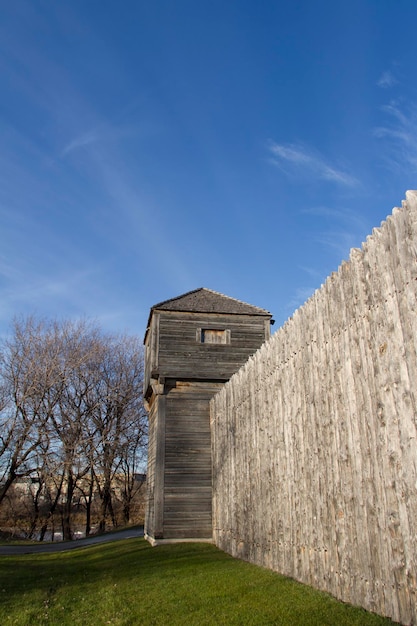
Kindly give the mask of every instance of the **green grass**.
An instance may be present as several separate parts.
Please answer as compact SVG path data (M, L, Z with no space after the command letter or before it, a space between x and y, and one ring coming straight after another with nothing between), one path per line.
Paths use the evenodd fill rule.
M338 602L331 597L264 569L234 559L208 544L175 544L152 548L142 539L132 539L60 553L0 557L0 625L67 625L98 626L102 624L184 626L222 625L337 626L387 626L393 622L354 607Z

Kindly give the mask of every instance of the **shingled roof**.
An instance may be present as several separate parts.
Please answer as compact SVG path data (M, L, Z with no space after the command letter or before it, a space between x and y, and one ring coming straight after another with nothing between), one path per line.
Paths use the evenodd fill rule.
M151 317L155 310L204 313L218 313L248 315L257 315L272 318L270 311L257 307L206 288L199 288L176 297L159 303L151 307L147 327L145 334L145 339L150 326Z
M249 304L206 288L199 288L174 298L162 302L153 306L151 310L163 310L187 312L216 313L258 315L267 316L271 316L270 312L264 309Z

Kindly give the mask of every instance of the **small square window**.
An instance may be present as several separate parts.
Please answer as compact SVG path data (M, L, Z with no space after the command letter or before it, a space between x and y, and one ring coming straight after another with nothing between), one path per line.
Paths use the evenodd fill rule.
M197 340L202 343L209 344L230 344L230 330L222 329L198 329L197 334Z

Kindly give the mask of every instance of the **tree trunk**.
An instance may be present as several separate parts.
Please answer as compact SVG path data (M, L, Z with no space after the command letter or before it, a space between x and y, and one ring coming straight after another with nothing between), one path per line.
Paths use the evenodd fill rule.
M7 492L15 480L17 476L15 470L11 469L9 472L6 480L0 489L0 505L5 497L7 493Z
M63 541L72 541L71 517L73 496L75 485L72 473L71 471L68 472L66 502L65 500L63 507L62 523Z

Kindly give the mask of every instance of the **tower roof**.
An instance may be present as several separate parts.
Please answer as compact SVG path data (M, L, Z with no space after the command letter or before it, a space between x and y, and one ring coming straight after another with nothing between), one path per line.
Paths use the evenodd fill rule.
M241 301L212 290L205 288L200 288L154 305L151 310L159 309L164 310L190 312L206 312L261 315L271 315L269 311Z
M271 318L272 316L270 312L266 310L206 288L199 288L176 297L159 303L151 307L148 323L148 329L152 314L156 310L203 313L218 313L244 315L257 315Z

